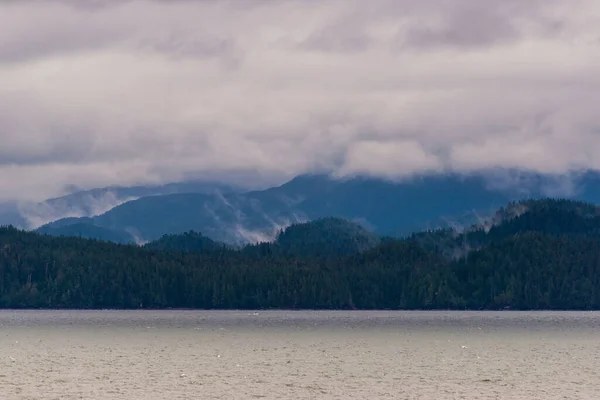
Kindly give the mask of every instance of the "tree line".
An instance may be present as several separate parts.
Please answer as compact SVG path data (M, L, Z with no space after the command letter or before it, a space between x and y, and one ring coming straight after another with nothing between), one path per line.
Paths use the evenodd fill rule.
M128 308L266 309L270 308L347 309L600 309L600 243L598 236L600 221L596 207L570 202L545 200L529 204L526 213L506 216L491 228L475 227L465 232L433 231L398 239L375 240L364 232L332 220L314 224L313 230L302 228L280 235L283 240L236 249L214 243L198 234L171 235L158 244L142 247L71 237L53 237L6 227L0 228L0 308Z

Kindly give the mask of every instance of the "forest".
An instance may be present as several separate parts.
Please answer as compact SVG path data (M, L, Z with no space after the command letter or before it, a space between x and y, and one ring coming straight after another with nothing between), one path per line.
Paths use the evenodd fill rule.
M401 238L380 237L349 221L331 218L295 225L281 231L275 241L235 248L216 242L198 232L167 235L144 246L125 245L76 237L57 237L6 227L0 228L0 308L158 309L163 308L232 309L453 309L491 310L514 309L591 310L600 308L600 208L592 204L556 199L514 202L500 210L487 222L458 231L449 229L420 232Z

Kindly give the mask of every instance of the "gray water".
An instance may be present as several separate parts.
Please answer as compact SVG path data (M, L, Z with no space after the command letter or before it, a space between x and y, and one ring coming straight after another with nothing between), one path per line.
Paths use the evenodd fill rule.
M0 311L0 399L365 399L600 399L600 313L506 312L410 312L220 311Z

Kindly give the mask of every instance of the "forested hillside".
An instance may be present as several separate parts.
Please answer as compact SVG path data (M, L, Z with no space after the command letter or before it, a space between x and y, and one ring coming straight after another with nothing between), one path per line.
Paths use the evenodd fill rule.
M464 232L442 231L426 232L403 239L378 241L347 221L328 219L282 232L277 241L239 250L208 242L198 233L163 237L161 245L142 247L75 238L45 236L10 228L0 228L0 307L85 308L238 308L409 309L600 309L600 223L596 207L588 204L550 200L512 204L500 211L491 225L474 227ZM345 236L349 231L357 234Z
M246 254L268 251L283 256L291 256L308 258L313 257L338 257L356 254L373 248L379 244L382 239L374 233L368 231L361 226L348 220L329 217L305 223L294 224L280 231L273 243L262 243L255 245L248 245L242 250Z
M144 245L145 248L154 250L173 251L193 252L210 251L220 249L226 246L203 235L200 232L190 231L182 234L176 234L164 235L159 239Z
M574 238L588 237L593 238L600 238L600 207L588 203L558 199L543 199L514 202L500 209L491 220L478 225L474 225L460 232L452 229L443 229L412 234L409 238L417 242L426 250L441 253L446 257L456 259L464 256L471 251L479 249L488 245L493 242L499 241L517 234L527 232L537 232L553 236L566 236Z
M356 254L370 249L380 244L383 239L353 222L343 219L330 217L303 223L294 224L278 232L275 239L271 242L258 243L244 246L241 250L245 255L254 255L259 256L266 252L276 254L280 256L296 256L305 258L318 257L332 257ZM203 252L225 247L232 248L241 248L214 241L198 232L191 231L181 234L175 234L165 235L159 239L145 244L145 248L157 250L188 251Z

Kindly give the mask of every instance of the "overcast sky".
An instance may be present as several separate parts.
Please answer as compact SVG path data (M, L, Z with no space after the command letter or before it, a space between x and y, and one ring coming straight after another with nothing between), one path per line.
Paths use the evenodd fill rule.
M3 0L0 6L0 199L41 199L59 194L69 185L87 187L167 181L246 169L284 177L312 170L330 170L339 174L366 173L398 178L415 173L447 170L466 171L503 167L558 173L581 168L600 168L600 0L368 0L240 1Z

